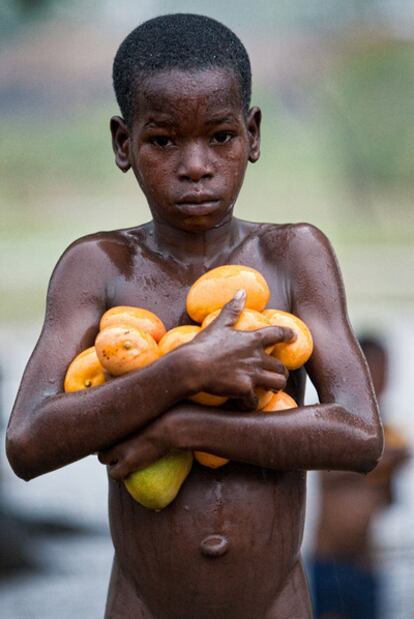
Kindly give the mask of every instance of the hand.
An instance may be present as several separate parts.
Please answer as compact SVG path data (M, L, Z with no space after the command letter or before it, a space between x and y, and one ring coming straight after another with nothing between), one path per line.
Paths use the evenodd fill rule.
M143 430L136 434L110 448L99 452L98 457L99 461L103 464L108 465L108 472L111 477L116 480L121 481L126 478L129 474L139 469L144 468L156 461L168 453L173 447L170 437L169 423L173 413L167 412L150 424Z
M280 390L286 386L288 371L278 360L265 353L265 348L279 342L289 341L296 336L291 329L271 326L253 331L236 331L233 327L244 307L246 295L245 291L239 291L231 301L225 305L218 317L187 346L187 353L191 355L195 387L194 391L206 391L214 394L246 399L251 401L255 400L254 388L258 386L269 389Z

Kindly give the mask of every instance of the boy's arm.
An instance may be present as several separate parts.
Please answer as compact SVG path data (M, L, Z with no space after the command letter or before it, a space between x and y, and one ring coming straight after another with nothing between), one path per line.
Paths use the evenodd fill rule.
M295 235L290 244L289 261L292 266L290 277L292 293L292 311L304 320L313 334L315 347L307 371L319 394L320 404L277 413L231 413L188 404L180 404L147 428L141 436L118 446L101 456L101 461L106 463L115 462L109 471L114 478L121 479L131 471L156 459L173 446L205 451L235 460L280 470L311 469L331 469L367 472L375 466L382 452L382 434L377 406L366 363L349 325L341 276L328 240L312 226L295 226Z
M57 468L97 451L130 434L188 394L184 355L177 355L137 372L119 378L96 388L75 393L63 393L63 381L68 365L77 354L93 344L98 331L100 317L106 309L106 285L114 275L112 267L94 239L75 243L65 252L53 273L49 287L45 320L39 340L26 368L9 423L6 442L7 452L12 467L19 476L28 479ZM154 398L154 385L164 385L156 391L158 398Z
M263 345L292 337L288 330L270 328L263 342L252 334L236 339L225 333L240 312L243 300L236 300L209 331L209 337L194 356L182 346L149 366L112 380L98 387L73 393L63 393L63 382L67 367L75 355L93 344L98 329L100 317L106 309L106 286L117 274L99 246L99 240L77 242L64 254L53 273L48 294L46 317L41 335L25 371L8 427L6 445L8 458L15 472L24 479L29 479L109 447L141 429L179 401L201 390L209 374L213 380L212 361L220 378L216 387L223 392L243 396L246 388L251 388L249 377L261 363L262 381L274 380L274 387L283 387L287 378L275 364L269 365L268 357L263 354ZM231 372L227 366L228 359L233 360L230 365Z

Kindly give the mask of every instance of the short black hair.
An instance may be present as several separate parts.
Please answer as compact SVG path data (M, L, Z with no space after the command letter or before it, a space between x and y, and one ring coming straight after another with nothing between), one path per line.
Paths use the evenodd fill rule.
M160 16L146 21L132 31L121 44L115 56L113 67L113 83L116 96L122 115L129 126L135 112L135 102L136 88L140 81L158 72L175 69L186 70L200 70L214 68L226 68L233 72L239 83L242 109L246 115L249 108L251 93L251 69L249 57L245 48L237 36L228 28L214 19L199 14L178 13Z

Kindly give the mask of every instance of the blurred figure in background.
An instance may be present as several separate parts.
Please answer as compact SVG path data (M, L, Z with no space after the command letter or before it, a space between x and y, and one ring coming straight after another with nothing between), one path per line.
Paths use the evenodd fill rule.
M408 446L403 436L393 426L384 423L385 444L383 457L376 469L366 476L349 472L324 472L320 474L320 505L310 569L315 619L379 619L379 579L373 555L370 532L375 517L382 510L390 506L394 500L393 487L396 475L408 456ZM368 363L381 412L382 397L387 383L388 369L388 355L384 344L377 338L363 337L359 341Z

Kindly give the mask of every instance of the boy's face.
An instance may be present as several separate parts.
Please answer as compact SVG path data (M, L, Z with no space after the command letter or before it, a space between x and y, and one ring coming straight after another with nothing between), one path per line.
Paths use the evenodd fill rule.
M242 111L239 85L233 73L223 69L210 69L192 72L177 70L157 73L141 82L137 95L136 116L128 129L122 119L115 117L110 121L117 164L124 172L131 167L147 199L154 220L186 231L204 231L218 226L231 215L233 206L240 190L248 161L255 161L259 158L260 135L260 109L253 108L246 118Z

